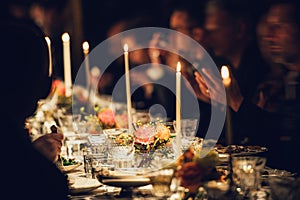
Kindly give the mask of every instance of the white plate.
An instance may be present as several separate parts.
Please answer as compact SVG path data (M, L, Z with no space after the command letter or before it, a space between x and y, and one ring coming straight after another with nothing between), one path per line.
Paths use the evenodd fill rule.
M141 177L143 178L148 174L154 172L152 171L156 171L152 169L138 168L122 168L124 169L110 170L107 173L107 174L100 176L104 179L125 179L123 178L132 179Z
M127 188L134 187L138 187L147 185L151 183L149 178L137 177L136 178L132 178L114 179L102 179L102 183L106 185L118 187Z
M105 129L104 128L103 133L107 136L111 135L110 136L118 135L122 133L127 133L128 131L128 129L120 128L114 128L112 129Z
M73 179L74 183L69 186L69 192L72 194L86 193L94 190L98 188L102 185L97 179L94 179L82 177L77 177Z

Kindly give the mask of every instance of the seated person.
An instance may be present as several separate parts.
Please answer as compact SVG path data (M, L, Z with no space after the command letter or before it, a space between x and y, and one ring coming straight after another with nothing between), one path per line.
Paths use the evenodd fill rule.
M48 76L48 57L47 46L42 31L35 26L18 21L6 21L1 23L0 32L0 40L5 49L1 54L1 67L3 78L2 76L0 85L2 94L1 128L2 136L1 152L4 163L1 167L5 175L1 177L5 184L2 188L2 195L16 199L52 199L68 199L68 185L65 177L56 166L54 162L56 161L60 152L63 137L62 134L48 134L38 139L32 144L24 127L25 119L33 113L38 100L45 97L49 93L51 80Z
M299 99L300 93L299 83L300 79L299 73L300 69L299 53L300 43L298 36L300 30L299 11L300 7L299 3L291 0L285 2L272 4L266 16L267 32L260 45L263 45L264 55L267 55L268 61L273 63L274 67L285 67L278 75L278 70L272 70L272 74L268 74L268 76L257 85L256 93L249 98L245 98L245 96L240 90L240 86L231 73L231 84L228 93L229 105L232 109L237 121L249 138L249 144L260 145L266 146L269 150L267 155L268 161L267 165L271 167L284 169L299 173L300 169L299 163L296 159L298 152L300 109ZM206 88L205 83L200 75L196 73L196 79L203 94ZM213 99L218 95L206 95ZM217 93L218 88L214 88L214 93Z

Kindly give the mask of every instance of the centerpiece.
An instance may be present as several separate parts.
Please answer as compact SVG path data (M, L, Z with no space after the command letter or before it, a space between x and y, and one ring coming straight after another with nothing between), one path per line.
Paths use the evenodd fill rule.
M138 167L150 167L151 163L154 158L154 154L157 150L161 150L162 153L168 154L168 147L171 146L171 138L175 137L171 134L170 129L161 122L152 122L144 124L137 122L137 127L134 133L135 141L134 143L136 155L137 153L143 157L139 163Z
M101 133L103 129L108 129L123 128L127 127L127 117L126 113L118 113L114 111L114 110L107 106L103 106L95 105L93 109L94 109L94 113L92 114L88 113L85 111L85 107L81 107L80 112L86 122L87 127L91 127L89 129L89 133L96 134Z

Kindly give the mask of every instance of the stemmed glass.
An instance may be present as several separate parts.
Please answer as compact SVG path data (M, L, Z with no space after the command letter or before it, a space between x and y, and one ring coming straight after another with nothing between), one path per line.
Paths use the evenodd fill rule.
M182 119L181 122L181 130L179 130L181 133L181 138L183 150L184 150L188 149L194 140L195 138L198 123L198 119ZM177 130L176 125L176 121L174 121L173 124L175 130Z

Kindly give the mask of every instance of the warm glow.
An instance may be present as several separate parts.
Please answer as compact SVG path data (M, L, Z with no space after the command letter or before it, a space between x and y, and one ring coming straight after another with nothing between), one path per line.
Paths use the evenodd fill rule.
M62 36L62 41L64 42L68 42L70 39L70 37L68 33L64 33Z
M51 42L50 38L46 36L45 39L48 45L51 45Z
M181 63L179 62L177 62L177 66L176 71L179 72L181 71Z
M221 75L223 79L228 79L229 77L229 72L228 67L224 65L223 67L222 65L221 71Z
M125 43L124 48L124 52L128 52L128 45L129 44Z
M88 51L89 49L89 44L86 40L84 43L83 41L82 47L84 51Z

